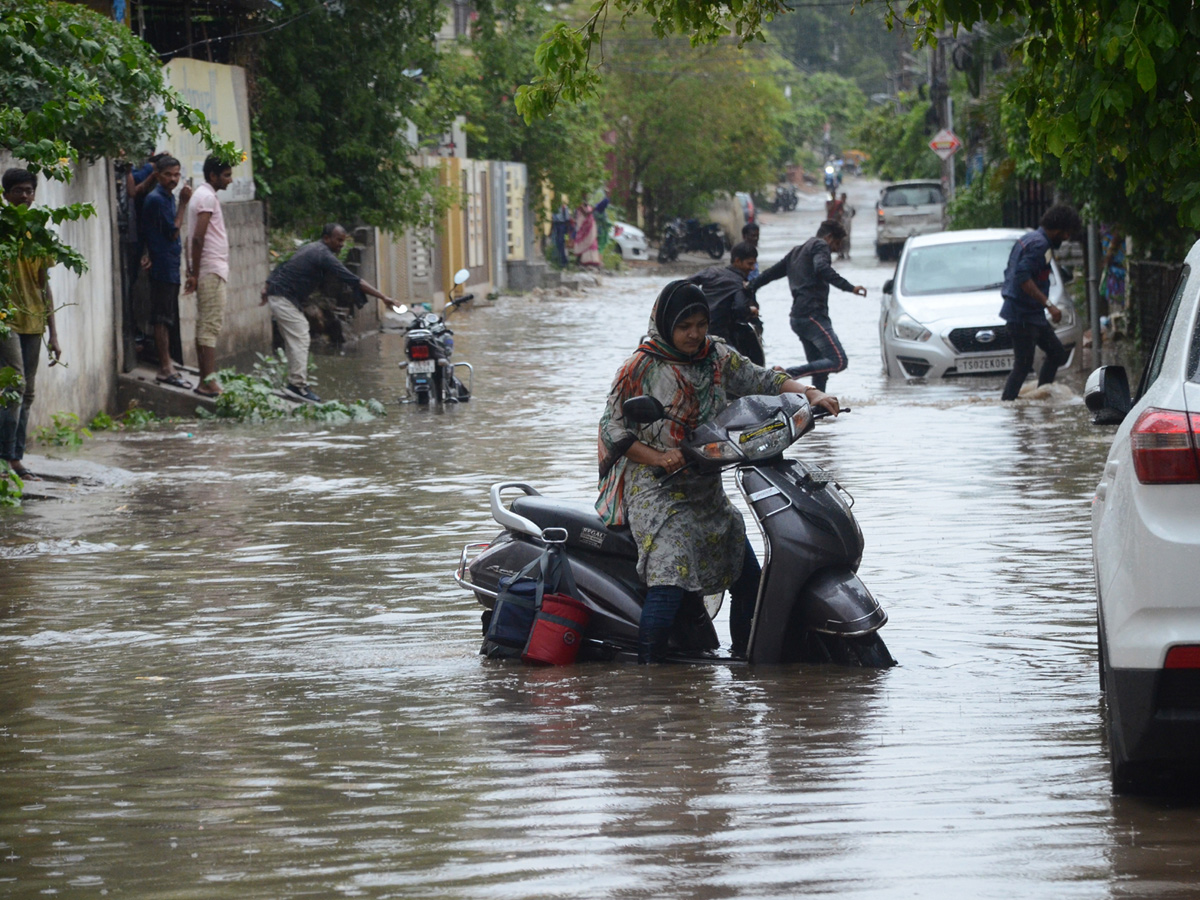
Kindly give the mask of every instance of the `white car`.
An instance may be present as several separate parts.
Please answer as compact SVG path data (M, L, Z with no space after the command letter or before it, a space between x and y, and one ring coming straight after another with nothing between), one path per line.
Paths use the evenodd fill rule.
M1109 366L1096 370L1088 380L1084 399L1100 423L1120 421L1092 505L1093 558L1098 602L1098 625L1101 686L1106 695L1106 722L1114 788L1117 792L1151 790L1166 785L1175 773L1194 781L1200 766L1200 241L1190 250L1176 291L1133 399L1123 367Z
M888 377L937 379L952 376L1007 373L1015 363L1010 335L999 314L1003 301L1000 292L1010 251L1017 240L1027 232L1020 229L976 229L915 236L907 241L893 277L884 283L879 326L881 357ZM1064 367L1070 364L1083 331L1071 302L1064 294L1065 273L1052 261L1049 298L1063 313L1054 330L1070 356ZM1040 363L1039 350L1034 372Z
M622 222L614 222L612 226L611 238L617 246L623 259L630 260L644 260L648 258L648 246L644 232L635 226Z
M946 202L939 181L905 181L887 185L881 191L876 204L876 256L880 260L897 257L908 237L944 231L946 224Z

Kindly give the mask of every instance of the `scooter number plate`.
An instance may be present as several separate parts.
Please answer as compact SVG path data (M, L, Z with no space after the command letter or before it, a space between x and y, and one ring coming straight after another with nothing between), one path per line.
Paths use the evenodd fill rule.
M432 360L415 360L409 362L408 369L411 373L420 374L429 374L434 372L436 367L436 361Z

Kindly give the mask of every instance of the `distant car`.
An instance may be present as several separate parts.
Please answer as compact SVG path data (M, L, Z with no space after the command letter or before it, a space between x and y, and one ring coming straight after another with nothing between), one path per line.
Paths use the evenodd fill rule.
M1092 372L1085 389L1085 402L1101 423L1119 422L1092 505L1093 560L1097 592L1100 684L1106 695L1106 721L1113 788L1118 792L1140 792L1166 786L1175 774L1194 784L1200 765L1200 241L1189 252L1176 290L1133 398L1124 368L1110 365Z
M999 312L1003 302L1000 292L1009 254L1015 242L1027 232L1020 229L976 229L925 235L908 239L893 277L884 283L879 324L881 355L886 373L892 377L939 379L952 376L1005 373L1012 369L1014 358L1011 338ZM1052 261L1049 298L1063 313L1054 330L1073 360L1083 330L1071 302L1064 292L1067 275Z
M882 189L876 204L876 255L879 260L897 258L908 237L944 231L946 224L946 205L940 181L904 181L887 185Z
M643 260L648 258L648 244L644 232L635 226L619 221L612 224L611 238L618 248L624 260Z
M743 224L748 224L756 222L757 218L757 210L751 194L747 192L737 192L734 197L741 203L743 218ZM740 228L737 239L740 241Z

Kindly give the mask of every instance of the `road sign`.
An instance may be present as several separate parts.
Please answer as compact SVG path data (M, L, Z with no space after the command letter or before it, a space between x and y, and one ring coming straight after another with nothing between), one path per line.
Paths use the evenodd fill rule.
M929 141L929 147L943 160L947 160L952 156L962 147L962 143L956 134L949 129L942 129Z

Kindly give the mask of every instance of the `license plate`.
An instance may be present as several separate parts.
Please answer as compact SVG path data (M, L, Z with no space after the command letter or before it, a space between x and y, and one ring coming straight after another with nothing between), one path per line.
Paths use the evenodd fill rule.
M429 374L434 372L436 367L436 361L432 360L415 360L409 362L408 369L411 373L422 374Z
M959 359L957 366L958 372L980 372L1010 370L1014 363L1014 355Z

